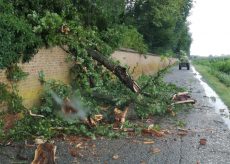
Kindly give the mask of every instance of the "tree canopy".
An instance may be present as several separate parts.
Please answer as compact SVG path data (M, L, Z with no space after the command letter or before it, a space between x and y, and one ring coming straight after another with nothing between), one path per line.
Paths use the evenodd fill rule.
M30 137L36 135L48 137L54 136L56 132L50 131L52 126L68 127L70 133L79 134L92 135L95 128L90 128L84 124L77 124L78 122L69 122L63 118L55 117L56 104L53 99L51 90L63 100L67 100L73 96L77 97L78 101L91 110L87 114L87 119L96 114L103 114L106 122L111 121L111 114L114 108L118 108L123 109L131 104L139 117L145 118L154 114L163 114L167 112L172 103L171 96L179 90L174 85L164 83L161 77L161 72L154 76L142 76L136 82L129 75L126 67L123 67L111 60L109 55L115 50L122 47L127 48L131 48L141 53L152 52L168 55L169 53L174 54L182 51L189 52L191 41L191 36L188 30L188 23L186 20L192 5L192 0L89 0L0 0L0 69L6 69L7 78L15 85L12 85L12 92L7 90L7 84L0 83L0 103L5 102L11 112L15 113L20 112L24 113L29 112L24 108L15 83L27 76L16 64L20 62L28 62L36 53L40 47L59 46L69 54L68 58L73 64L70 70L71 82L71 86L52 80L46 80L42 70L39 73L39 80L44 87L44 91L41 96L41 105L37 108L33 109L34 112L44 115L45 119L39 119L35 120L31 117L25 117L18 121L11 135L16 138ZM19 132L24 132L28 132L19 136ZM101 108L107 106L106 110Z
M185 50L185 51L189 52L191 41L191 36L188 30L188 24L187 19L190 10L192 6L192 0L166 0L162 1L158 0L146 0L144 1L140 0L136 0L132 9L130 7L127 13L126 22L129 24L133 24L143 36L151 51L155 52L159 52L172 51L176 53L181 49Z
M192 5L192 0L167 0L163 1L157 0L118 0L114 1L106 0L54 0L50 1L42 0L27 1L23 0L0 0L1 18L0 28L3 41L1 42L0 63L1 68L7 67L11 64L19 61L21 55L25 59L30 59L36 51L39 46L46 45L54 45L65 44L64 37L60 37L59 28L65 24L69 26L72 33L76 29L80 30L83 39L85 43L78 43L81 45L90 46L89 44L97 45L98 49L105 52L112 53L108 49L115 49L123 46L129 48L137 49L141 47L139 51L145 52L147 49L145 43L149 46L149 51L157 53L163 53L167 52L178 53L181 49L189 53L191 41L191 36L189 32L187 18ZM104 43L104 48L98 45ZM7 53L11 54L10 58ZM90 37L85 35L91 35Z

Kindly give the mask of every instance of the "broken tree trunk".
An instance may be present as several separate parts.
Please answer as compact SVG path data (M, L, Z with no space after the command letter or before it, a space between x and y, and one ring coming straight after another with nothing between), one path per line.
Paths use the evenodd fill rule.
M88 53L92 58L100 63L104 66L109 70L115 74L121 81L121 82L134 92L137 93L141 93L141 90L137 83L136 83L128 73L125 67L120 66L113 63L109 60L102 54L95 50L89 49L87 51ZM72 53L65 48L65 47L61 46L62 49L68 53Z
M138 85L131 77L128 73L125 67L123 67L119 65L117 65L108 60L105 56L101 54L97 51L90 49L87 50L87 51L90 56L92 56L93 59L97 61L103 65L109 70L115 74L122 82L124 84L130 89L134 92L136 93L140 93L141 91L140 87Z

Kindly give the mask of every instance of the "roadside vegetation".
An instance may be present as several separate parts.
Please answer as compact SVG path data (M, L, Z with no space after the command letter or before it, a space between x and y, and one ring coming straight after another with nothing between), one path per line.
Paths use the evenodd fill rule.
M198 58L194 60L193 59L193 63L196 68L202 75L212 87L218 94L228 107L230 107L230 98L229 100L230 94L230 58L228 57L211 57L207 58Z
M8 107L8 111L1 114L0 129L0 140L19 140L41 136L48 138L54 137L60 134L76 134L94 137L98 135L117 136L112 127L114 122L123 120L123 114L131 105L139 118L147 118L155 114L162 115L166 114L172 102L172 95L181 90L174 85L164 83L162 77L164 70L153 76L142 76L137 81L133 81L126 68L110 60L110 55L113 51L122 47L131 48L141 53L153 52L169 56L175 55L181 50L188 52L191 42L191 37L188 31L188 24L186 19L192 6L192 0L167 0L163 2L153 0L141 1L126 1L122 0L110 1L98 0L94 1L88 0L57 0L53 1L41 0L32 1L20 0L0 0L0 33L1 37L0 48L0 69L6 69L7 77L11 85L0 83L0 102ZM44 91L41 96L40 105L27 110L23 105L22 99L18 93L17 83L28 75L16 64L30 61L40 47L60 46L69 54L68 61L74 64L70 71L71 77L71 85L52 80L46 80L45 74L41 71L38 76ZM67 108L66 101L74 104L76 99L78 111L72 111ZM125 121L124 126L132 126ZM115 115L119 115L118 121Z

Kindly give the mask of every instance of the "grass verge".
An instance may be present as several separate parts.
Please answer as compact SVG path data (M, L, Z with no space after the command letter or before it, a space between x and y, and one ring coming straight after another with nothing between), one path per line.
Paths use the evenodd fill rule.
M209 73L209 67L201 65L198 65L193 63L193 64L198 72L200 73L207 82L215 91L220 97L228 107L229 109L230 107L230 87L228 87L219 81L216 77Z

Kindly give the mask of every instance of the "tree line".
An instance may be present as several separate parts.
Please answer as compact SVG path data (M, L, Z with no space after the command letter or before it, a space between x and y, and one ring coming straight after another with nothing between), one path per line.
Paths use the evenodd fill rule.
M0 15L1 19L0 28L1 33L0 68L5 68L13 63L17 63L22 57L24 61L29 61L38 47L46 45L57 45L65 42L59 37L58 28L68 22L68 26L73 28L82 27L82 33L93 33L96 35L90 36L95 38L93 42L103 42L112 50L106 52L111 53L115 48L123 47L136 49L141 52L149 51L154 53L163 54L169 53L174 54L182 50L189 53L190 45L192 40L189 31L187 18L192 5L192 0L118 0L114 1L108 0L52 0L48 1L44 0L35 0L32 2L24 0L0 0ZM90 39L84 36L86 40Z

